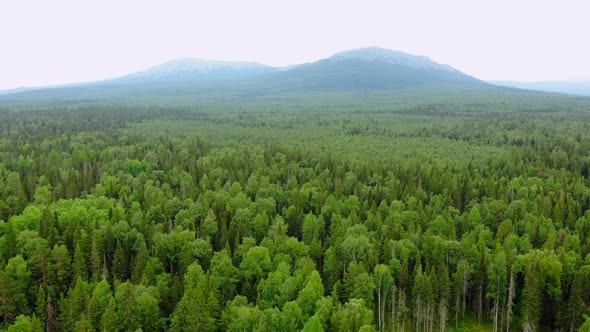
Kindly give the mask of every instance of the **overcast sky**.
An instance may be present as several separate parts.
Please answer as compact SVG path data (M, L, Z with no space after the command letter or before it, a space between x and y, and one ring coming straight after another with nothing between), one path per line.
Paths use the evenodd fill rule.
M590 0L463 0L349 1L299 0L295 1L219 0L212 1L56 0L0 0L0 89L28 86L37 86L103 79L141 70L165 61L182 57L195 57L220 60L247 60L277 66L313 61L343 50L369 46L378 46L430 57L437 62L445 63L476 77L488 80L557 80L590 78Z

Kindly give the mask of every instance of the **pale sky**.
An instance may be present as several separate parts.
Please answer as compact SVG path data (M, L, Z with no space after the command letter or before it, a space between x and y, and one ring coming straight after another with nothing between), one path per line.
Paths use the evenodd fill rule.
M194 57L219 60L243 60L278 66L314 61L340 51L367 46L377 46L429 57L435 61L448 64L466 73L485 80L519 80L524 81L582 79L590 78L590 0L467 0L345 1L299 0L295 1L221 0L212 1L86 0L0 0L0 89L98 80L135 72L166 61L183 57Z

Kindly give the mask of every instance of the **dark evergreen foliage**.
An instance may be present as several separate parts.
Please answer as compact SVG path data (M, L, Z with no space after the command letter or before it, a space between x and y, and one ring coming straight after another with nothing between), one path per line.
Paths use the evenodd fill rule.
M250 98L226 101L208 100L192 107L75 104L34 110L32 105L14 105L0 112L0 322L2 328L55 331L157 331L169 330L351 331L452 330L474 320L483 330L576 331L590 315L590 101L583 99L535 94L501 92L491 95L466 90L462 95L429 94L417 102L409 95L380 93Z

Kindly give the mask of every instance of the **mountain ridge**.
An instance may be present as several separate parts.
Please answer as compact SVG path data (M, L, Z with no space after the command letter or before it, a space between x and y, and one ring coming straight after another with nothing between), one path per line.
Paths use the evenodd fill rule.
M299 90L308 88L324 90L339 89L367 89L374 90L393 89L424 84L455 83L485 85L486 83L463 73L449 66L437 63L424 56L418 56L382 48L371 47L351 50L337 53L332 56L278 73L269 74L269 81L273 81L277 84L283 84L290 88Z
M414 68L429 69L449 71L458 71L446 64L440 64L435 62L426 56L418 55L414 55L400 51L375 47L368 47L366 48L361 48L339 52L328 58L329 59L337 60L354 59L362 59L374 61L380 61L388 63L409 66Z
M590 96L590 79L580 79L582 80L558 81L534 81L530 82L510 81L491 81L492 84L502 85L519 89L533 90L538 91L558 93L585 96Z
M472 85L484 85L488 84L447 65L438 63L425 56L419 56L393 50L375 47L368 47L339 52L329 57L312 62L284 67L273 67L255 62L241 61L223 61L194 58L182 58L166 62L138 72L111 79L84 83L76 83L63 87L45 87L2 95L3 100L13 97L66 97L72 95L85 95L100 96L132 94L184 94L205 93L213 91L224 93L234 92L258 94L272 93L278 91L369 90L387 90L420 85L448 83Z
M255 62L239 61L226 61L212 60L197 58L181 58L173 60L154 66L143 71L137 72L114 79L116 81L121 81L138 79L159 80L157 79L168 80L182 79L195 80L220 79L237 78L254 74L258 74L273 71L275 68Z

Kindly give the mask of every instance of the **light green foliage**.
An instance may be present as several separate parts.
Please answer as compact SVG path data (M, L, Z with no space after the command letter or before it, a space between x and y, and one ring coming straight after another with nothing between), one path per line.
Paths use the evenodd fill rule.
M8 327L8 332L44 332L43 326L40 321L36 316L31 317L23 315L21 315L16 318L16 321L12 325Z
M281 331L285 325L284 318L280 310L276 308L268 309L263 311L260 318L260 322L258 327L258 331Z
M325 330L324 329L320 321L317 317L318 316L312 316L306 323L304 326L302 331L307 332L322 332Z
M285 317L284 324L285 330L289 331L300 330L303 326L304 321L303 318L303 314L298 304L294 301L290 301L285 304L282 309Z
M291 268L289 264L285 262L280 262L275 271L269 273L267 279L261 280L257 287L257 292L260 303L262 309L277 307L281 307L292 298L288 292L293 289L293 284L296 282L290 272Z
M104 279L95 286L88 304L88 318L92 326L101 326L101 319L103 315L107 309L112 296L111 289L108 283Z
M160 324L160 310L159 306L160 302L159 293L155 287L146 288L142 286L138 286L135 291L135 296L137 303L137 313L139 321L139 325L141 326L143 331L158 331L161 329Z
M214 287L220 290L222 303L224 303L234 295L236 283L239 281L238 270L234 265L227 250L222 250L214 254L211 260L210 269L209 271Z
M256 307L251 306L247 304L247 299L241 296L237 296L233 301L229 303L223 314L223 320L228 331L248 331L257 329L260 323L261 311Z
M308 281L304 288L300 292L297 301L302 312L305 317L309 317L313 315L316 311L316 305L319 300L323 297L324 293L324 289L321 278L318 272L314 270L310 276Z
M367 308L362 300L356 299L351 299L351 300L338 308L333 315L331 321L336 331L360 331L361 327L371 324L373 315L371 310Z
M202 96L180 101L147 99L139 101L95 102L0 104L0 330L89 331L219 331L355 331L538 330L573 331L586 328L585 317L590 314L590 102L582 98L513 91L421 87L419 92L413 90L270 95Z
M28 312L29 308L27 302L27 295L30 285L30 271L28 270L26 262L21 255L17 255L9 260L7 265L0 271L0 313L5 321L10 321L15 318L17 313Z
M95 331L95 330L91 323L86 317L82 317L81 319L76 322L73 326L73 331L78 332L90 332Z
M111 296L109 303L106 309L101 318L101 325L104 331L120 331L120 327L118 323L116 304L115 299Z
M373 246L370 239L370 234L368 234L366 227L362 225L356 225L347 229L344 240L342 241L341 246L342 251L345 258L354 263L358 261L365 263L368 263L369 258L371 257Z
M240 265L240 269L242 273L245 277L249 279L258 280L262 277L271 269L272 265L268 249L264 247L257 246L249 249L245 255Z
M365 269L363 265L352 262L349 265L344 281L344 287L347 295L346 299L361 299L370 307L372 307L374 294L373 293L376 287L374 280Z
M184 294L180 300L172 317L171 331L206 331L215 330L214 321L207 303L206 277L201 267L198 263L193 263L188 268L185 278Z

